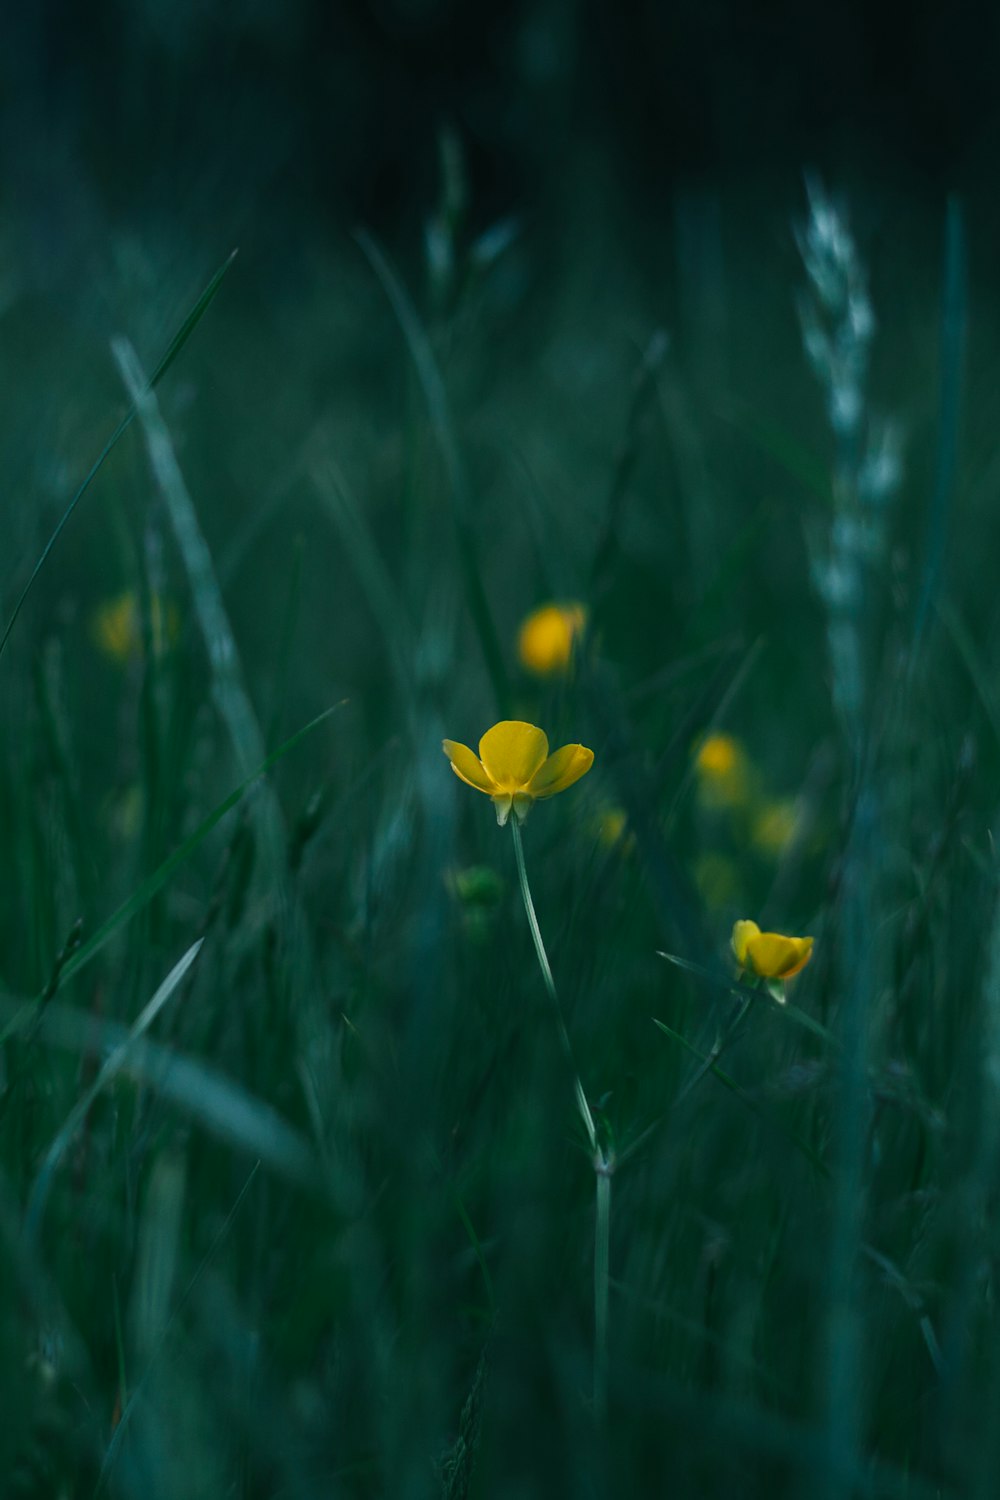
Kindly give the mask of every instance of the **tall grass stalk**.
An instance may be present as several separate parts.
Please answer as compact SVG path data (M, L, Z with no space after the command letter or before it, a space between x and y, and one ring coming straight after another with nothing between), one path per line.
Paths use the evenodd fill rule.
M544 983L552 1004L560 1041L572 1073L576 1103L588 1137L595 1175L594 1333L595 1338L593 1391L594 1409L599 1420L603 1419L607 1406L610 1257L611 1181L614 1170L614 1155L600 1142L595 1121L577 1070L572 1045L564 1019L555 983L538 922L528 880L519 823L515 814L510 819L522 899Z
M816 181L807 183L811 214L798 242L811 288L799 303L805 351L825 395L827 417L834 440L833 507L828 534L812 536L814 582L826 611L833 702L841 727L851 771L840 884L838 961L839 1011L835 1027L842 1045L835 1125L835 1176L828 1272L825 1413L827 1444L826 1493L833 1497L851 1494L862 1448L862 1391L865 1360L865 1326L858 1271L866 1212L869 1134L872 1116L869 1076L876 975L876 945L872 925L879 897L875 857L881 818L871 719L878 656L876 583L888 546L888 508L901 479L896 439L891 427L874 422L869 411L868 380L875 319L868 292L867 275L843 212Z

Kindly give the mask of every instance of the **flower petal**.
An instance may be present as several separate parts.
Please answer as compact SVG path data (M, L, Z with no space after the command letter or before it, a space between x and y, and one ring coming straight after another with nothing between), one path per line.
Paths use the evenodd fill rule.
M442 743L444 752L450 759L453 771L463 781L474 788L491 795L497 789L479 760L470 748L463 744L445 739Z
M525 788L548 754L548 742L543 730L522 721L501 721L486 732L479 743L479 753L484 767L498 789L511 792Z
M514 793L512 798L513 810L519 824L523 824L532 808L534 800L532 796L526 792Z
M795 944L798 951L794 964L790 967L785 969L781 977L786 980L792 978L804 968L811 958L814 940L810 935L806 937L789 939Z
M554 752L534 774L526 788L533 798L549 797L567 788L587 773L593 764L594 756L591 750L578 743L565 746Z
M511 793L501 793L493 796L493 800L498 826L502 827L506 826L511 811L513 799Z
M738 964L742 967L746 967L748 946L749 940L760 936L760 928L754 921L748 919L736 921L733 928L731 943L733 952Z
M760 933L750 938L746 948L754 973L763 978L791 978L803 968L809 960L813 945L813 937L795 938L773 933Z

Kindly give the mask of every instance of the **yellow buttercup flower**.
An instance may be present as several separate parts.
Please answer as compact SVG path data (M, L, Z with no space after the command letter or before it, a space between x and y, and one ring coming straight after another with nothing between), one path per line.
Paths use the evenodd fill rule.
M532 612L521 625L518 637L518 654L522 664L526 669L539 676L549 676L566 670L570 664L575 646L586 625L587 613L583 605L575 602L546 604Z
M810 960L814 942L813 937L791 937L769 932L762 932L757 924L751 920L739 920L734 924L731 941L733 952L740 967L765 980L787 980L800 972Z
M519 822L523 822L533 802L565 790L590 770L594 752L579 744L569 744L549 755L547 737L541 729L521 721L501 721L486 732L480 741L478 758L465 744L444 740L443 747L455 773L463 782L492 797L499 826L506 825L512 806Z
M706 737L696 749L695 760L700 795L706 804L717 808L738 806L746 800L749 790L749 767L746 755L738 740L727 734L715 733Z

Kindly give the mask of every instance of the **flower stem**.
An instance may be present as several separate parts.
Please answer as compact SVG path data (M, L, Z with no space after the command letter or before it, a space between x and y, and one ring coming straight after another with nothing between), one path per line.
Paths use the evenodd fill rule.
M595 1221L594 1300L595 1343L594 1356L594 1409L598 1420L603 1422L607 1407L608 1367L608 1331L609 1311L611 1194L614 1163L602 1155L595 1158L596 1188Z
M593 1152L597 1153L598 1147L596 1126L577 1071L570 1040L563 1016L554 980L537 919L528 882L519 823L514 816L510 822L512 830L522 898L528 922L546 989L553 1004L560 1039L573 1073L576 1101Z
M577 1106L588 1136L595 1175L594 1327L595 1333L593 1394L595 1414L602 1422L606 1411L608 1374L608 1331L609 1309L611 1181L615 1165L614 1154L599 1143L597 1128L576 1068L572 1047L537 919L528 881L519 824L514 816L511 823L522 898L544 983L552 1003L562 1047L571 1068Z

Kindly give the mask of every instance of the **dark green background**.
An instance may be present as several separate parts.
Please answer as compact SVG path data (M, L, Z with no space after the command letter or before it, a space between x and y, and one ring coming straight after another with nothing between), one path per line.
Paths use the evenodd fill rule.
M232 248L240 252L156 395L206 550L199 569L177 539L178 489L150 467L150 411L115 445L32 586L0 664L0 1494L21 1497L256 1497L993 1496L996 1470L1000 983L995 826L1000 749L997 611L997 25L991 9L710 5L145 4L43 5L7 19L0 57L0 604L6 621L62 514L128 404L110 340L126 336L148 373ZM865 683L857 725L837 712L838 656L817 568L857 506L857 457L837 442L801 339L808 173L840 207L876 316L861 434L896 431L902 470L848 623ZM511 840L440 754L511 715L595 750L593 773L526 823L527 866L584 1087L615 1148L608 1414L593 1408L593 1175L519 897ZM760 799L795 798L801 837L777 856L753 840L753 806L713 808L693 768L699 738L714 729L739 737ZM785 1010L761 993L735 1028L729 930L749 917L817 942ZM515 633L526 612L551 597L582 600L592 623L571 673L540 683L519 666ZM197 959L117 1076L72 1114L165 977L200 938ZM127 591L139 631L124 663L98 649L94 612ZM339 705L209 830L204 822L262 758L332 705ZM609 848L596 831L610 807L627 810L627 839ZM153 596L176 620L166 652L153 650Z

